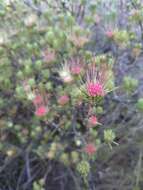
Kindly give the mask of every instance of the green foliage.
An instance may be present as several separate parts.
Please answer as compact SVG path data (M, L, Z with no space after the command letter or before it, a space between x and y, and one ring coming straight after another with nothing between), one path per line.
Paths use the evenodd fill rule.
M103 11L104 6L107 1L96 1L90 2L86 0L72 1L63 2L57 1L33 1L32 5L27 6L23 1L8 1L0 0L0 7L0 95L0 122L1 136L0 150L6 157L6 161L29 152L40 160L45 164L47 160L51 163L60 161L65 168L71 168L79 173L87 186L92 167L100 154L100 149L105 148L105 154L109 151L107 145L118 145L115 141L117 134L111 129L105 129L106 117L106 106L110 107L115 106L112 101L109 106L105 98L107 94L116 90L114 72L118 63L118 56L120 55L122 48L127 48L133 43L131 49L133 54L132 57L137 59L142 50L142 46L135 33L132 29L132 24L136 24L141 22L143 17L142 7L135 11L130 16L130 26L124 28L113 27L116 21L118 14L115 9L118 3L117 1L109 1L109 10ZM95 52L90 51L90 45L94 42L92 29L95 25L100 27L106 30L103 26L104 24L110 27L111 24L111 30L108 35L103 37L101 41L104 42L104 38L111 37L109 41L113 46L114 52L105 49ZM123 88L128 93L134 93L138 86L138 80L126 75L123 80ZM33 183L33 190L45 190L44 180L33 179L29 181ZM138 110L143 111L143 100L141 97L136 104ZM98 162L106 160L109 155L105 155ZM134 0L134 4L138 6L139 2ZM106 98L112 100L112 95ZM98 40L96 45L98 46Z
M133 92L134 92L138 85L138 80L133 78L134 77L126 76L125 76L123 80L123 86L126 91L130 93Z
M138 99L138 101L136 105L139 111L143 111L143 98L139 98L141 99Z

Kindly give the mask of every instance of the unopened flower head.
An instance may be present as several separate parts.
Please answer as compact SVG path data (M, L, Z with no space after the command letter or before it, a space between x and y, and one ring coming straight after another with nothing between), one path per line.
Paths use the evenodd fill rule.
M59 69L59 74L63 82L68 83L72 82L73 80L72 74L71 73L70 68L68 64L69 63L64 63L63 65L62 63L60 70Z
M93 115L89 117L88 121L89 125L94 126L96 126L98 123L97 117L94 115Z
M54 61L56 56L55 51L53 50L45 50L43 53L43 58L46 63L49 63Z
M35 93L33 92L31 86L27 83L29 82L25 80L25 81L22 82L22 84L23 88L28 100L33 100L35 97Z
M37 88L34 92L35 96L33 100L32 101L35 107L35 115L39 117L44 116L48 113L49 109L48 108L48 95L43 92L44 93L40 93L40 92Z
M43 97L40 95L38 95L34 97L33 102L35 106L42 104L43 104Z
M26 94L29 94L27 93L31 92L31 88L29 84L28 85L28 80L27 82L26 80L22 82L22 85Z
M69 96L67 95L62 95L64 96L60 96L58 99L58 103L61 105L64 105L68 103L69 101Z
M111 39L112 38L114 37L114 31L112 30L107 30L106 32L106 36Z
M77 75L81 74L82 70L83 70L82 66L82 62L81 64L82 60L78 57L74 58L71 58L68 62L69 67L72 74Z

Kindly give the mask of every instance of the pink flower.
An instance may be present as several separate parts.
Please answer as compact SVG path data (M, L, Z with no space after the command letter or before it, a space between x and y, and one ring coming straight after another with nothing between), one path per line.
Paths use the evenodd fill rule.
M35 106L41 104L43 101L43 97L41 95L37 95L34 99L33 102Z
M90 125L94 126L98 124L98 121L96 116L95 115L91 115L93 116L89 117L88 122Z
M108 81L110 80L110 76L108 72L109 71L107 65L103 66L92 64L87 68L85 75L85 78L83 78L81 85L80 89L88 96L91 97L95 97L100 96L102 97L106 95L106 94L111 91L107 88Z
M106 36L109 38L113 38L114 34L114 32L110 30L108 31L106 31Z
M38 107L35 112L35 115L39 117L45 116L47 114L47 110L45 106L41 105L43 106Z
M76 57L77 58L71 58L68 62L69 67L71 72L71 74L77 75L81 73L82 71L82 63L81 65L82 60L80 58Z
M87 144L84 149L84 152L88 154L90 156L94 155L96 151L96 148L94 144L90 143L91 144Z
M74 66L72 67L71 68L71 73L77 75L81 73L82 68L79 66Z
M56 55L54 50L45 50L43 54L43 58L45 62L49 63L54 61L56 56Z
M92 97L100 96L104 96L104 90L102 84L98 83L100 82L93 83L95 82L90 82L89 84L88 82L86 89L87 87L87 94Z
M60 105L64 105L68 103L69 101L69 97L66 95L62 95L64 96L59 97L58 102Z

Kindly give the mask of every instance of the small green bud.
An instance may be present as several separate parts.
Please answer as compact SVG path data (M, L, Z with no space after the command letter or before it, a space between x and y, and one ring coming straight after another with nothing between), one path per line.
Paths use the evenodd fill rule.
M27 99L29 100L33 100L35 96L36 95L32 92L31 92L27 94Z
M56 39L53 41L53 48L55 49L59 49L61 45L60 42L60 40Z
M68 12L66 19L68 25L70 25L74 24L74 20L75 21L73 16L69 13Z
M55 39L55 35L53 31L52 30L50 31L45 35L47 36L45 36L47 41L52 44L54 39Z
M98 134L97 132L98 131L94 129L96 128L90 128L90 134L94 137L96 138Z
M112 91L115 87L114 81L111 79L109 79L106 84L106 89L107 87L108 91Z
M37 60L35 63L35 65L36 69L40 70L42 66L42 61L41 60Z
M86 51L84 54L86 60L91 60L92 56L92 53L90 51Z
M31 86L34 86L35 84L35 80L36 79L32 78L28 80L28 84Z
M18 71L17 73L17 77L20 79L23 79L24 76L22 71Z
M13 126L13 124L10 120L7 124L7 127L12 128Z
M136 105L139 110L142 111L143 111L143 98L140 98L137 103Z
M131 92L136 89L134 88L137 88L138 84L138 80L133 78L129 76L125 76L127 77L124 77L123 82L124 89L130 92Z
M69 157L67 153L62 153L60 157L60 161L64 163L66 165L70 164L69 163Z
M26 44L27 49L31 52L33 49L33 45L29 43Z
M110 143L112 143L113 142L115 138L115 133L111 130L113 129L108 129L104 131L104 138L105 142Z
M93 23L94 20L93 17L89 16L87 16L84 18L86 23L89 24Z
M32 69L30 65L26 65L24 69L25 74L30 75L32 73Z
M14 127L18 132L21 128L21 126L19 125L14 125Z
M41 71L44 78L47 79L49 78L50 74L49 70L47 69L45 69Z
M35 131L31 131L31 136L33 139L36 135L36 132Z
M96 113L98 114L102 114L103 112L103 108L100 106L99 105L96 109Z
M52 84L53 83L49 82L47 83L46 84L46 89L48 90L52 90Z
M82 177L87 177L90 171L90 166L88 162L86 161L80 161L82 162L78 163L77 168L77 170Z
M35 49L35 50L39 48L39 47L38 43L34 42L32 45L33 49Z
M74 151L72 151L71 154L71 158L73 163L77 163L79 160L79 156L78 152Z
M36 132L41 132L42 130L40 126L37 126L35 129Z
M22 86L17 86L16 89L16 94L21 97L22 95L23 97L24 91L24 90Z
M50 133L49 132L45 132L44 135L44 140L46 140L46 141L50 139Z
M100 139L96 139L96 145L100 145L101 144L101 140Z
M82 143L80 139L76 139L75 142L76 146L81 146Z

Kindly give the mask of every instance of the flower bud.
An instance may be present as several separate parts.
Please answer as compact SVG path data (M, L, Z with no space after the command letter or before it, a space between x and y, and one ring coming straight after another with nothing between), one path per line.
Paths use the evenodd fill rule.
M78 163L77 168L77 170L81 176L86 177L87 177L90 171L90 166L88 162L86 161L80 161L82 162Z
M27 99L29 100L33 100L35 96L36 95L32 92L29 92L27 95Z
M22 71L18 71L17 73L17 77L20 79L23 79L24 77L24 76Z
M46 35L46 40L51 44L52 44L54 39L55 39L55 35L53 31L52 30L48 31L48 33Z
M28 84L31 86L34 86L35 84L35 80L36 79L32 78L28 80Z
M60 161L64 163L66 165L70 164L69 163L69 157L67 153L62 153L60 157Z
M104 131L104 138L105 142L110 143L112 143L113 142L115 138L115 133L110 129L108 129Z
M31 75L32 71L32 69L30 65L25 65L24 72L26 75Z
M62 106L63 106L69 102L69 97L66 95L62 95L64 96L60 96L58 99L58 104Z
M79 156L78 152L74 151L72 151L71 154L71 158L73 163L77 163L79 160Z
M35 63L35 66L37 70L41 70L42 66L42 61L41 60L37 60Z

